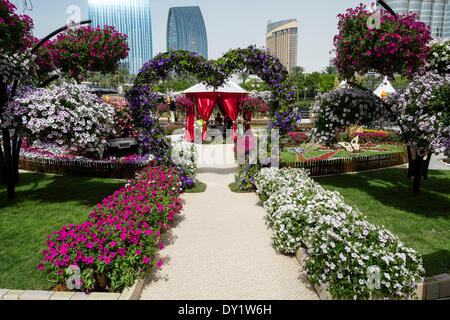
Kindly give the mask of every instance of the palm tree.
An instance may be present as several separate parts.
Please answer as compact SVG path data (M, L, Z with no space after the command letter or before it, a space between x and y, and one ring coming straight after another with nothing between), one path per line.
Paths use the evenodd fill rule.
M242 81L242 86L245 86L246 81L249 79L249 74L245 72L241 72L238 74L238 78Z
M338 74L337 68L333 65L331 65L327 66L324 70L323 73L330 75L333 75Z
M303 74L305 70L304 68L300 66L297 66L293 68L291 72L292 76L295 78Z
M300 66L293 67L290 74L292 79L296 85L297 97L297 101L300 100L299 96L300 94L300 90L299 92L300 86L300 79L303 74L305 70L304 68Z

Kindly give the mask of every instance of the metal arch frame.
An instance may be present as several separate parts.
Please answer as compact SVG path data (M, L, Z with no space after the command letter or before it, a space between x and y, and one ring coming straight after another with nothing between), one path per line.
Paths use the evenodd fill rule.
M378 4L384 7L387 11L393 15L393 16L398 17L398 14L383 0L377 0L377 4Z

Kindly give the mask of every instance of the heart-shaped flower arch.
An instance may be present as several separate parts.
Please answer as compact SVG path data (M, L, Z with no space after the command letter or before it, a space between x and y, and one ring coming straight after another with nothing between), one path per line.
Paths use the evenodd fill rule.
M290 111L292 105L295 101L296 92L286 69L281 63L270 51L250 46L244 49L239 48L228 51L225 55L217 60L208 60L196 53L180 50L163 53L144 64L135 81L134 86L127 94L127 99L130 104L136 124L143 129L139 138L142 147L148 149L158 157L163 157L164 152L160 152L156 149L164 149L165 141L164 136L154 112L160 100L160 96L156 93L155 89L159 82L168 78L169 73L173 71L180 73L189 73L195 75L199 80L207 85L217 88L221 86L234 74L238 72L246 72L257 76L268 85L272 93L272 102L270 106L272 114L278 111Z

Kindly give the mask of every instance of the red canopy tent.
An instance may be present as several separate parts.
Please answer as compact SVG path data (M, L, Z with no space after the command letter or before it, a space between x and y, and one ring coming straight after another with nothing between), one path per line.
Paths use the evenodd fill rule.
M212 87L208 87L203 84L198 84L182 92L195 103L197 111L197 115L204 121L202 137L203 141L206 136L207 126L206 124L209 120L214 109L217 103L222 114L227 115L233 122L233 135L235 142L237 138L237 129L236 122L239 112L239 101L248 96L248 92L244 90L234 82L229 81L221 87L216 89ZM186 135L185 137L187 141L193 142L195 137L194 129L195 119L196 117L194 107L187 113L186 124Z

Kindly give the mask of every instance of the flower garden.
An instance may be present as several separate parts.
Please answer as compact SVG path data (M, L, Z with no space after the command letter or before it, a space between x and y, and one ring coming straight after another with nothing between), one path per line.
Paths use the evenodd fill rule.
M273 233L273 247L282 254L291 255L303 247L309 254L302 267L310 282L327 290L334 299L415 299L415 290L425 277L449 272L448 241L448 172L428 171L431 156L450 147L449 78L448 67L449 45L431 41L430 30L413 15L395 16L381 9L381 29L369 29L366 22L371 13L362 5L339 16L339 33L334 40L337 54L335 62L341 77L349 81L350 88L334 90L317 97L313 112L313 127L309 130L300 129L300 112L294 107L295 91L287 70L270 51L253 46L231 50L218 60L210 61L195 53L179 50L160 54L145 64L125 97L100 98L80 82L88 72L112 73L128 54L127 36L108 26L101 28L81 27L75 30L64 30L53 40L40 41L32 36L33 23L29 17L17 14L15 6L9 0L0 0L0 30L9 36L0 40L1 81L0 86L0 124L2 136L0 147L0 241L4 246L0 253L0 288L92 292L121 292L163 265L158 253L164 249L162 239L182 211L182 193L204 192L207 186L198 181L198 149L188 138L170 135L178 126L163 128L157 115L168 111L167 96L155 88L174 72L194 74L200 81L217 88L239 71L254 74L264 82L271 92L240 99L238 108L248 130L253 113L270 113L269 139L277 129L281 137L276 144L272 138L265 150L260 145L265 136L257 130L248 137L234 140L235 157L243 156L245 163L238 165L233 192L256 192L268 215ZM396 73L409 77L410 82L405 90L381 99L356 83L356 76L371 71L391 77ZM324 177L304 165L310 163L317 167L338 166L358 158L371 164L351 171L361 171L408 163L408 169L389 169L372 172ZM394 121L400 129L395 132L363 129L381 119ZM382 275L380 286L371 288L366 280L369 266L376 266ZM173 103L183 115L196 106L188 97L180 97ZM276 158L280 168L270 167L267 160ZM258 156L257 162L250 162L253 151ZM327 174L348 172L328 169ZM412 192L407 178L414 178ZM432 256L442 251L442 257Z

